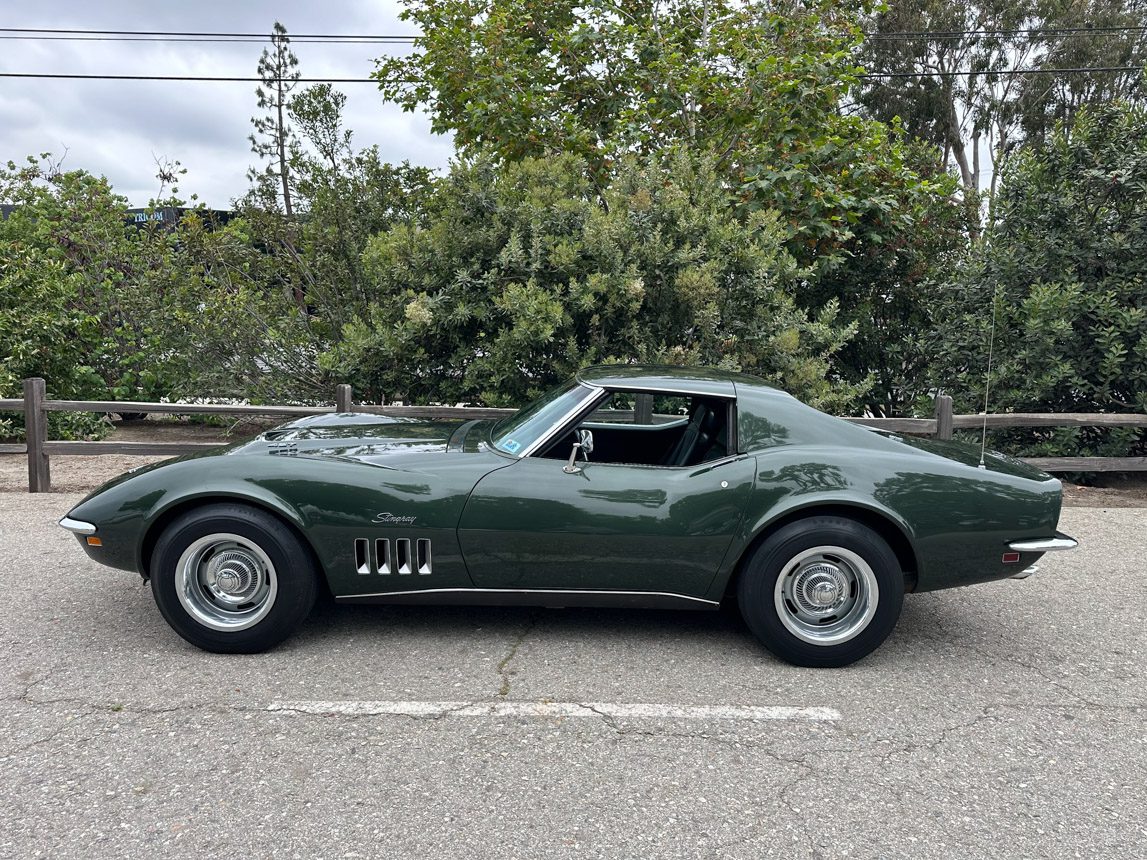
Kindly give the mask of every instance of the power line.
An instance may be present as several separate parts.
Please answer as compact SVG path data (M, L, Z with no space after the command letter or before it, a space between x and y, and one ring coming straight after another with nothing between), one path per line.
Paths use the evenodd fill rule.
M92 38L112 40L143 38L160 41L186 39L190 40L207 39L267 40L282 39L288 40L383 41L413 42L418 34L286 34L250 32L158 31L76 29L34 28L0 28L0 33L12 34L5 38L38 39L77 39ZM1147 31L1147 25L1119 25L1102 27L1084 26L1002 29L936 30L906 31L877 31L864 33L865 37L878 39L901 38L955 38L980 35L1065 35L1069 34L1088 35L1100 35Z
M1123 33L1147 31L1147 26L1135 25L1122 25L1105 27L1059 27L1019 29L992 29L937 31L903 31L869 32L864 34L867 39L890 40L921 38L937 40L956 39L972 36L985 36L1044 35L1071 35L1075 36L1098 35L1119 35Z
M159 31L39 28L0 28L0 38L26 40L129 41L248 42L263 42L280 38L294 42L363 44L368 43L413 43L418 36L411 34L322 34L318 33L286 34L246 32ZM1116 35L1147 32L1147 25L1118 25L1114 26L1079 26L1003 29L938 30L867 32L864 37L874 40L908 40L912 39L949 40L975 36L994 36L1037 35L1070 36Z
M6 34L0 31L0 40L31 41L123 42L205 43L240 44L267 44L269 37L258 38L196 37L156 36L60 36L56 35L34 36ZM396 37L388 39L357 38L321 39L298 37L290 37L290 44L364 44L377 45L400 44L412 44L414 37Z
M262 41L281 39L292 41L301 40L358 40L374 42L390 42L394 41L413 42L415 35L383 34L372 35L362 34L288 34L237 32L151 31L37 28L0 28L0 33L25 34L22 38L35 39L45 38L102 37L113 41L117 37L149 37L160 41L172 38L187 37L191 39L256 39Z
M1042 68L991 70L963 71L894 72L890 73L864 73L856 76L861 79L911 78L974 76L1010 76L1031 74L1035 75L1054 74L1101 73L1143 72L1147 71L1144 66L1124 66L1117 67Z
M36 73L0 72L0 77L14 78L92 80L145 81L187 81L210 82L246 82L263 83L265 79L259 77L172 75L165 76L153 75L72 74L66 73ZM301 78L266 79L273 82L281 80L304 83L380 83L376 78ZM416 81L396 80L393 82L412 83Z
M855 76L859 79L922 78L936 77L1040 75L1055 74L1144 72L1144 67L1140 66L1110 67L1041 68L965 71L883 72L862 73ZM261 83L265 80L259 77L241 76L153 75L130 75L0 72L2 78L89 80L146 81L227 82ZM381 83L380 79L369 77L345 77L301 78L287 79L302 83ZM388 79L387 83L423 83L416 79Z

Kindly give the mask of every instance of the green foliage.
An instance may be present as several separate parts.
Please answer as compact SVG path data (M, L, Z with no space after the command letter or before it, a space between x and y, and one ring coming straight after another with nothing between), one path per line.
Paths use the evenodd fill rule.
M292 183L288 154L296 138L288 120L288 107L291 95L299 79L298 60L290 48L290 40L282 24L276 20L271 37L272 46L262 52L256 71L262 83L256 90L258 109L265 112L251 119L254 131L249 137L252 154L266 162L262 169L250 168L247 175L254 185L254 191L268 208L277 208L280 201L285 214L289 217L293 214Z
M942 295L942 282L968 251L966 208L954 197L955 178L942 173L934 177L931 184L946 191L932 196L909 193L895 197L893 204L908 226L881 233L881 242L854 242L848 263L820 273L801 290L802 302L810 306L836 300L843 319L854 322L857 334L839 353L840 372L847 380L858 383L871 376L872 384L863 401L864 412L879 416L911 415L914 399L927 374L932 353L931 335L932 315ZM918 144L911 149L910 162L925 176L935 155L929 145Z
M429 203L425 224L403 224L377 236L366 251L372 298L368 315L347 326L342 344L323 357L323 365L370 395L421 401L517 404L588 363L635 360L739 368L765 376L809 401L830 409L845 409L864 388L832 381L834 356L854 329L838 322L831 302L811 316L797 307L793 294L808 274L785 249L785 236L775 213L754 213L747 222L738 217L713 162L677 152L658 158L626 158L603 188L584 161L573 154L529 159L502 165L487 157L457 165Z
M363 268L363 253L370 238L394 224L418 218L433 181L430 170L405 164L393 165L382 161L376 145L357 151L352 145L352 132L344 127L342 115L345 97L324 83L306 89L290 101L289 113L302 132L302 140L291 147L290 167L296 188L299 221L284 221L254 209L249 214L260 222L264 236L276 238L270 247L282 251L288 275L297 279L306 296L312 323L325 339L337 339L344 324L364 313L367 300L366 278Z
M87 395L107 396L128 384L161 384L145 353L153 343L150 330L130 324L139 297L130 287L147 258L126 230L125 200L113 194L106 181L81 172L59 173L44 156L19 166L11 162L0 173L0 198L20 206L0 223L0 356L0 396L21 397L21 379L34 375L48 378L52 397L84 399ZM104 430L103 418L92 415L52 414L52 431L63 438L100 436Z
M426 107L436 132L451 132L462 153L491 152L505 161L568 151L585 157L595 184L607 185L613 166L628 153L655 154L675 145L707 152L749 209L776 209L791 254L801 263L822 270L846 263L854 239L881 243L885 232L911 227L900 203L905 194L934 195L935 189L905 164L906 153L897 129L838 111L842 98L856 81L853 54L860 39L854 3L832 0L805 3L737 2L617 4L600 0L540 4L532 0L480 4L469 0L407 0L403 17L419 25L418 53L380 60L376 74L383 94L409 110Z
M933 143L945 166L951 161L958 170L969 202L975 203L979 192L994 193L1005 158L1024 140L1037 144L1063 119L1069 123L1081 106L1144 96L1142 67L1147 61L1147 30L1143 30L1143 0L891 0L865 24L874 34L864 41L860 60L869 71L897 76L864 80L857 98L869 116L886 121L898 118L912 136ZM1016 69L1079 69L1132 68L1124 72L1086 71L1014 75ZM980 152L988 152L991 162L980 167Z
M935 332L936 360L932 379L951 392L961 408L979 410L974 400L982 396L989 325L995 308L996 327L991 410L1062 412L1147 412L1147 219L1147 109L1117 104L1081 111L1072 129L1059 128L1043 147L1024 149L1005 172L997 203L997 223L948 286L948 305ZM1142 434L1073 430L1027 438L1030 450L1042 453L1109 454L1143 450Z
M174 230L154 221L141 228L129 223L123 199L112 192L105 180L80 171L60 173L46 160L29 159L27 165L0 170L0 199L18 206L0 226L0 396L18 396L22 377L44 376L51 397L70 399L156 400L184 396L296 396L315 389L315 347L308 358L301 316L267 282L274 272L240 223L214 233L193 210ZM106 429L103 416L50 415L55 436L96 436ZM179 205L173 197L156 205Z
M457 0L407 0L404 16L419 25L421 53L381 60L376 74L383 94L409 110L426 107L436 131L451 132L463 153L482 151L505 162L566 151L585 157L593 185L602 195L628 154L655 156L672 147L706 154L720 178L733 191L742 222L751 226L765 212L792 260L809 271L794 295L799 305L814 317L821 307L834 306L858 334L839 355L839 375L864 389L871 373L878 382L862 405L875 414L897 414L905 409L904 391L916 382L925 364L918 342L939 270L963 245L968 210L955 205L956 181L938 168L939 152L907 142L897 122L876 122L839 109L847 93L858 83L855 56L861 37L858 14L868 5L834 0L805 3L657 2L620 7L608 2L541 4L528 0L491 4Z

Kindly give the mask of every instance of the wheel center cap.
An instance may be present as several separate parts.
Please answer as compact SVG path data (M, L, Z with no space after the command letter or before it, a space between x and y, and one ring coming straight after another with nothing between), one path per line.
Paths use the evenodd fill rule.
M230 569L224 569L217 572L216 577L216 584L220 591L230 594L233 594L241 590L242 578L238 573Z
M250 597L260 585L261 579L259 570L253 560L245 554L233 549L222 553L213 560L209 573L211 588L219 598L238 603Z
M822 580L811 585L807 593L809 601L815 605L822 607L832 606L836 601L839 593L836 584L827 580Z

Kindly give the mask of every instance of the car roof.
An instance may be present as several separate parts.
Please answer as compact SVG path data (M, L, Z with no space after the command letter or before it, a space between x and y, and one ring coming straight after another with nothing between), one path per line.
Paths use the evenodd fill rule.
M705 367L691 367L664 365L601 365L585 368L577 374L578 381L592 386L630 390L647 390L731 397L737 396L735 385L744 385L768 391L775 391L757 377L737 372Z

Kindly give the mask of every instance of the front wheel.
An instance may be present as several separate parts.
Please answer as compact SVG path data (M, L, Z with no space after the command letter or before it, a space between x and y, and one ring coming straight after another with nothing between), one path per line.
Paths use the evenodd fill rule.
M217 504L195 509L176 519L160 536L152 556L151 585L156 604L172 628L189 642L205 650L220 653L256 653L272 647L288 637L313 607L317 591L317 572L308 549L284 523L263 511L236 504Z
M818 516L790 523L765 539L747 560L738 583L738 602L743 616L750 629L772 653L792 664L810 667L839 667L851 664L875 650L889 636L899 616L903 600L904 580L895 555L881 536L856 521L840 517Z

